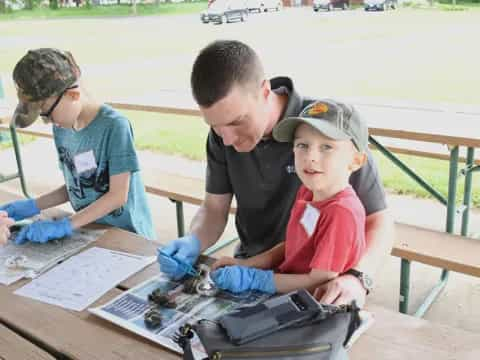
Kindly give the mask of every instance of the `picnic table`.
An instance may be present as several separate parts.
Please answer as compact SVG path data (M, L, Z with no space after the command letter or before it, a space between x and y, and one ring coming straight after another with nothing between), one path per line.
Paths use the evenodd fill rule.
M161 346L95 316L87 311L75 312L13 294L15 290L25 284L28 280L24 280L10 286L0 286L0 357L7 359L50 359L55 358L85 360L127 360L180 359L179 355ZM359 338L350 351L350 359L355 360L397 359L401 360L432 358L439 360L456 359L471 360L480 358L480 335L448 326L435 324L428 321L397 313L369 303L367 309L375 316L375 322L371 328ZM95 246L142 255L155 255L158 244L131 233L118 229L110 229L90 246ZM158 273L158 265L155 263L114 287L91 306L103 304ZM0 191L0 202L10 201L17 196Z

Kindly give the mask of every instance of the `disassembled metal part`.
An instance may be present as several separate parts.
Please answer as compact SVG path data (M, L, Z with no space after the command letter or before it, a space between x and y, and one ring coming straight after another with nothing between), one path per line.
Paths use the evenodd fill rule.
M160 288L153 290L148 296L148 300L159 306L169 308L176 308L176 304L172 297L167 294L162 292Z
M12 255L6 259L4 264L6 268L12 270L19 269L23 269L27 267L28 258L24 255Z
M207 296L212 297L210 296L215 296L218 291L218 289L213 281L210 276L210 267L204 264L200 264L199 267L200 277L201 275L200 281L196 284L195 288L196 292L200 295Z
M151 309L147 311L144 315L144 321L147 328L152 329L156 328L162 325L162 316L160 310L157 308L151 308Z

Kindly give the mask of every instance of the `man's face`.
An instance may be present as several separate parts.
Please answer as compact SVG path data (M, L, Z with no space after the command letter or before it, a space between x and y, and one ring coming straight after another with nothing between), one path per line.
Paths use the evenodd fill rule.
M224 145L229 146L233 146L237 152L248 152L252 151L264 135L268 124L268 101L269 89L264 87L268 86L265 81L257 90L235 85L225 97L207 108L199 107L207 124L222 138Z

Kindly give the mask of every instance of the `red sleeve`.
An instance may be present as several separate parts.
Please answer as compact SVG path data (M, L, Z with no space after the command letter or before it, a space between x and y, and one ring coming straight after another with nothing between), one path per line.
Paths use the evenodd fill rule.
M315 251L314 255L310 264L310 268L321 270L341 273L355 266L363 253L365 246L364 224L359 224L353 213L349 210L341 206L332 206L323 211L318 224L313 238Z

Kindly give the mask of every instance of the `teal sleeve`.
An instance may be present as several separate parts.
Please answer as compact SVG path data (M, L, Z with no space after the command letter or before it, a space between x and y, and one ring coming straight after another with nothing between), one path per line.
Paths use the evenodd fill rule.
M127 172L136 172L140 170L134 143L132 128L128 120L123 117L117 118L111 131L107 150L108 156L109 174L111 176Z

